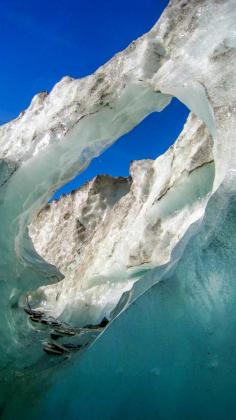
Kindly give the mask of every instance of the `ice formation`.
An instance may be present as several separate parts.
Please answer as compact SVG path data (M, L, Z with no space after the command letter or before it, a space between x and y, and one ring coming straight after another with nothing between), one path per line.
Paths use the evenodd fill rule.
M114 178L107 176L99 176L72 194L52 203L42 210L30 227L29 232L38 253L62 272L65 277L64 281L40 289L35 295L53 315L60 316L67 320L82 324L89 322L97 322L104 316L109 316L123 293L131 288L132 284L152 268L169 262L172 250L191 224L195 222L203 214L206 202L214 180L214 166L212 152L212 139L205 125L198 120L195 116L191 114L184 129L176 143L165 154L155 160L133 161L130 170L131 178Z
M172 0L160 19L150 31L90 76L79 80L65 78L54 87L50 94L42 93L36 96L28 109L15 120L0 127L1 162L0 173L2 234L0 241L0 297L1 353L0 414L3 419L23 418L40 419L47 415L73 419L159 418L170 419L233 419L235 411L234 387L236 379L235 346L235 258L235 179L236 159L234 143L236 128L236 66L236 0ZM179 138L173 147L155 161L133 162L130 179L97 178L73 195L43 209L55 189L85 167L91 159L152 112L162 110L174 96L182 101L192 112ZM21 308L30 290L32 301L61 316L77 322L84 316L93 322L107 313L113 321L87 350L71 359L53 364L42 356L37 332L28 322ZM39 254L35 251L27 229L30 224L30 233Z

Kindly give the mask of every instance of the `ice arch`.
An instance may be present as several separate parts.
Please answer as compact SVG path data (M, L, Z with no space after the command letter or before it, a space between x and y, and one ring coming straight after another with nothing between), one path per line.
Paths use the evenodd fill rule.
M213 0L201 1L193 0L189 2L175 0L170 3L160 20L151 31L129 46L124 52L117 55L93 75L81 80L64 79L56 86L49 95L42 93L34 98L28 110L21 114L18 119L0 128L1 162L1 200L0 215L4 233L0 239L1 255L0 273L1 277L1 342L2 366L11 360L23 365L27 352L32 356L31 347L26 350L27 328L20 328L25 323L16 309L17 315L12 310L20 293L38 284L47 283L59 276L58 272L34 254L26 234L26 228L32 217L43 205L51 195L52 191L72 176L79 166L83 169L90 159L122 134L129 130L151 112L160 110L170 102L171 96L175 96L184 103L207 124L214 138L214 159L216 167L215 192L229 170L235 169L235 149L234 145L235 129L235 28L236 9L234 0L222 1ZM24 353L14 352L22 346ZM57 166L53 165L56 160Z
M172 251L190 225L201 217L211 191L214 178L214 165L212 153L212 139L206 127L196 116L190 115L178 139L163 155L155 159L133 161L130 167L130 176L126 178L115 178L104 175L98 176L72 194L48 205L40 213L29 227L29 232L38 253L52 264L59 268L66 278L61 282L28 293L34 306L66 321L81 326L91 323L99 323L104 316L110 318L111 314L121 296L151 268L170 262Z
M26 227L34 213L36 213L51 194L52 190L71 177L79 165L82 169L90 159L122 134L129 130L150 112L161 110L171 99L171 95L175 95L204 120L213 134L218 130L215 145L215 156L216 168L220 160L221 169L215 173L220 180L224 177L224 168L233 159L233 153L228 142L221 143L222 112L229 114L233 99L230 87L226 95L222 88L218 96L219 83L229 84L222 55L228 54L230 66L234 47L233 26L235 9L232 1L222 3L193 1L187 4L183 2L173 2L153 29L134 43L91 76L81 80L63 79L49 94L43 93L34 98L28 110L21 114L18 119L1 127L1 145L4 164L2 193L4 198L4 203L1 207L1 219L9 229L9 235L1 237L4 266L3 270L4 288L9 290L11 281L15 285L15 280L19 278L16 286L24 289L29 288L28 276L24 272L33 260L31 248L27 250L28 246L24 238ZM52 267L51 274L42 262L38 261L37 267L39 283L45 275L54 277L57 273ZM208 17L212 30L204 30ZM198 49L199 39L204 32L204 41ZM223 162L219 152L228 155ZM6 267L11 267L9 273L5 274ZM215 124L213 118L213 108L215 113ZM214 9L214 19L211 17Z

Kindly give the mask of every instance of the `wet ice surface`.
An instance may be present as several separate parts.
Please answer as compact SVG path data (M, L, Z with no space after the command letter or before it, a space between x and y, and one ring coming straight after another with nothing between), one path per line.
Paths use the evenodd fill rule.
M0 351L1 382L0 387L0 410L3 419L27 418L40 419L49 415L61 418L102 419L120 418L209 419L234 418L235 408L234 390L236 373L235 352L235 188L236 152L235 143L236 121L235 89L236 81L235 27L236 9L234 0L179 1L173 0L155 27L91 76L80 80L65 78L50 93L36 96L31 105L19 118L0 128L1 160L1 188L0 219L2 223L2 234L0 238L0 326L1 330ZM127 217L121 212L124 228L106 223L118 237L117 251L106 248L112 243L112 235L104 235L104 227L94 237L93 255L80 289L72 270L65 273L65 282L57 283L63 276L59 269L36 254L26 228L44 206L54 190L88 164L90 160L153 111L161 111L175 96L192 110L185 133L171 150L152 164L137 164L133 185L136 196L127 203ZM42 341L48 341L48 332L29 320L22 309L25 296L30 291L39 308L44 305L48 317L54 309L64 322L76 316L77 305L85 296L89 303L84 312L78 305L78 320L96 323L107 310L114 318L100 336L83 351L74 352L71 358L50 356L42 351ZM66 284L67 278L71 295L65 295L54 305L59 287ZM206 149L205 124L213 139L213 148ZM37 290L47 284L44 302ZM113 264L120 255L119 270ZM98 270L105 261L106 271ZM97 247L99 236L102 247ZM130 280L129 287L122 288Z
M109 322L107 318L102 319L99 324L88 324L83 327L73 327L69 324L59 320L51 316L47 316L44 312L32 309L28 302L28 306L24 310L29 318L33 333L38 333L38 338L42 345L42 349L48 354L70 357L73 351L82 351L93 342L108 324Z
M48 262L57 266L65 276L64 280L51 286L43 287L31 293L31 298L42 309L54 316L60 316L65 320L81 325L85 322L95 322L103 316L109 316L124 293L131 289L133 284L139 280L148 269L169 262L172 250L191 224L203 214L214 179L214 165L212 153L213 141L205 125L195 115L190 115L182 132L174 145L163 155L154 160L132 161L129 178L116 178L106 175L98 176L74 193L48 205L37 216L29 228L29 232L36 249Z

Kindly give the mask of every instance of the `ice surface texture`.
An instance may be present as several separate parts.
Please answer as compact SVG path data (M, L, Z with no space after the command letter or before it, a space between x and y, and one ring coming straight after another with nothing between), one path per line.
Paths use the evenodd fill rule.
M236 4L234 0L173 0L152 30L129 46L91 76L80 80L65 78L48 94L42 93L34 98L29 108L12 122L0 127L1 160L1 194L0 217L2 222L0 271L1 381L0 403L2 418L41 418L47 414L73 419L150 418L178 419L187 418L232 418L236 408L233 396L235 380L235 243L235 153L236 31ZM117 235L118 242L127 234L127 250L120 256L123 272L134 266L138 269L144 262L151 265L148 273L121 297L114 314L122 311L101 336L81 357L51 367L41 361L37 346L37 339L18 305L18 300L22 293L61 278L61 273L36 254L26 229L56 188L86 166L90 160L153 111L160 111L175 96L194 112L186 124L182 151L180 142L157 161L133 167L133 180L126 195L119 197L109 216L124 201L128 201L132 190L137 192L130 214L125 219L126 228ZM108 273L112 266L107 259L107 247L110 243L102 226L98 232L105 250L99 250L90 273L84 273L84 280L94 279L95 267L106 261ZM138 233L133 240L131 228L137 210L140 215ZM200 133L206 130L204 122L214 140L213 150ZM159 217L163 226L157 228L158 244L152 230ZM150 168L154 178L145 185L145 175ZM201 140L204 146L194 156L194 148ZM95 318L98 308L88 296L94 310L91 316ZM170 236L165 247L165 236L171 227ZM60 311L68 307L65 296ZM97 248L95 236L92 252ZM115 249L110 261L116 258ZM150 206L154 198L153 214ZM68 282L75 281L72 274ZM189 152L193 158L188 163ZM107 301L112 309L110 296ZM65 285L68 275L65 271Z
M131 166L131 178L114 178L107 176L99 176L76 192L49 205L41 212L30 226L30 234L37 251L49 262L56 265L65 276L63 281L50 286L44 287L33 293L33 301L41 302L41 307L55 316L62 316L64 320L82 325L88 322L99 322L103 316L109 317L111 312L125 291L131 289L133 283L153 267L167 263L174 247L186 231L188 227L202 215L208 198L207 194L211 191L214 177L214 166L212 154L212 139L206 127L192 114L175 145L155 161L150 160L134 161Z

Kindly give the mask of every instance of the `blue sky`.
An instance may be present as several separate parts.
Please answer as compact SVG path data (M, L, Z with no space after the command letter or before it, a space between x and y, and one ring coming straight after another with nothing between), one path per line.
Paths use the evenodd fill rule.
M46 90L50 91L54 84L64 76L82 77L91 73L115 54L126 47L130 42L149 30L155 23L167 4L167 0L66 0L40 0L1 0L0 5L1 60L0 79L0 124L6 122L15 117L28 106L34 94L40 91ZM150 116L130 133L121 139L101 156L93 161L88 170L63 190L75 188L98 173L109 173L113 175L127 175L129 163L131 159L154 158L167 149L174 141L181 129L188 113L187 109L175 99L166 110L159 114L154 114Z

